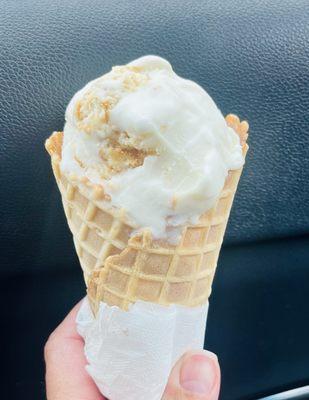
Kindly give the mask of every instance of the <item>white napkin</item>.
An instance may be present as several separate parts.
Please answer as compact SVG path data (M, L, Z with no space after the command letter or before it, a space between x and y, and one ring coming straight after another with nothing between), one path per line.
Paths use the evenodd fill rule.
M128 311L124 311L115 306L111 307L102 302L96 318L94 318L87 299L85 299L81 307L76 320L78 333L85 339L85 353L88 363L86 368L101 392L110 400L160 400L164 391L172 366L183 353L190 349L203 349L208 307L208 303L202 306L192 308L176 305L166 307L151 303L139 301L132 305Z

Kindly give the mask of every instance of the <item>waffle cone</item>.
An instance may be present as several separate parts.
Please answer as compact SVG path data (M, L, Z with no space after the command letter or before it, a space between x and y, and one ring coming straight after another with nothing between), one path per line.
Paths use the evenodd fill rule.
M136 227L128 222L123 211L111 208L102 187L94 185L87 180L81 180L77 177L61 174L60 166L63 132L54 132L46 142L46 148L51 156L52 167L61 195L65 213L84 275L89 300L95 315L101 301L118 306L125 310L133 303L138 300L148 301L164 305L173 304L180 304L193 307L205 303L209 296L220 250L233 201L242 169L229 171L224 187L214 207L201 216L198 224L193 226L188 225L183 230L179 243L174 245L162 240L154 240L148 230L139 235L134 234ZM239 134L244 156L248 148L246 143L248 127L247 121L240 122L237 116L231 114L226 117L227 123Z

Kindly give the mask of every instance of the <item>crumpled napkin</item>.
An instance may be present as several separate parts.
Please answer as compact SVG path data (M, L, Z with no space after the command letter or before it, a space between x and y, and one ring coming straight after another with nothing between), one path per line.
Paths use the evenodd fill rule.
M166 307L147 302L139 301L132 305L128 311L124 311L117 307L101 303L97 316L94 318L89 303L86 297L80 309L76 320L78 333L85 339L85 353L88 363L86 368L101 392L110 400L160 400L164 391L172 366L183 353L190 349L203 349L208 308L208 304L193 308L176 305Z

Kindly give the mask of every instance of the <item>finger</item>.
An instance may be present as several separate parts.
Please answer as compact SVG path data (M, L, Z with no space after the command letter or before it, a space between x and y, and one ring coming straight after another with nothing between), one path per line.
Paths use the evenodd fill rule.
M81 337L77 334L75 319L81 304L80 301L51 335L46 344L45 349L46 373L46 391L48 400L104 400L93 381L85 369L87 362L84 353L84 343Z
M162 400L217 400L219 395L220 385L220 369L216 355L207 351L191 351L182 356L175 365L172 370Z

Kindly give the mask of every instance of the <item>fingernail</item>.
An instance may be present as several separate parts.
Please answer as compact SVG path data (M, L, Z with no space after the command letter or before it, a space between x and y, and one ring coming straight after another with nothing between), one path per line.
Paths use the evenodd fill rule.
M216 381L216 367L215 362L213 357L210 357L206 352L203 354L196 354L191 356L185 360L181 368L179 380L181 387L185 390L194 394L204 395L210 393L211 393Z

